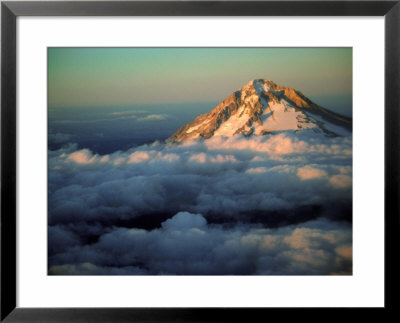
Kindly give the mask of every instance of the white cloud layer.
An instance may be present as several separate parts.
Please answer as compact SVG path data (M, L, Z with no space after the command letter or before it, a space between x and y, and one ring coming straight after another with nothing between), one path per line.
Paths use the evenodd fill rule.
M50 274L129 274L172 275L176 274L211 275L229 274L234 275L258 275L351 274L352 262L351 228L350 224L337 224L326 221L314 221L295 226L273 229L242 225L226 228L220 225L209 225L201 215L183 212L162 223L162 228L149 231L141 229L116 228L102 236L97 243L83 246L76 246L54 256L52 260L53 264L49 269Z
M204 141L189 141L179 144L157 142L132 149L107 155L97 155L86 149L78 150L74 144L49 153L49 257L50 273L57 274L129 274L326 274L351 272L352 146L352 137L329 138L304 132L292 133L288 132L272 136L234 137L214 137Z

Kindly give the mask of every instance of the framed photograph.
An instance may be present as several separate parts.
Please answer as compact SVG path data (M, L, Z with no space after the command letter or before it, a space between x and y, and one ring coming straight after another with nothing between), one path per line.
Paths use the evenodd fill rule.
M43 2L3 1L1 8L1 73L1 320L6 322L165 321L246 321L254 315L308 313L319 308L338 316L344 311L363 309L371 318L395 310L398 281L395 265L399 232L398 188L399 30L399 1L139 1Z

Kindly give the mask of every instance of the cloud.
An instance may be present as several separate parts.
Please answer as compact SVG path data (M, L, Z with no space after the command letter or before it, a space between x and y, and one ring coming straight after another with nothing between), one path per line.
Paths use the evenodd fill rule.
M48 230L48 236L49 248L48 252L50 256L73 246L80 245L81 242L78 235L67 229L65 229L59 226L51 226Z
M147 114L148 112L149 111L141 110L134 110L130 111L116 111L111 113L112 116L134 116L138 115Z
M247 170L246 169L246 173L250 174L254 174L265 173L267 170L267 168L263 167L254 167L256 168L251 168Z
M162 121L167 119L167 116L162 114L151 114L144 117L141 117L136 120L140 121Z
M350 176L346 175L339 174L337 175L333 175L329 180L332 185L339 188L344 188L351 187L352 185L352 179Z
M284 134L248 137L240 136L211 138L203 141L188 141L181 144L159 142L105 155L94 154L88 149L77 150L76 145L65 146L58 150L49 151L49 234L49 263L55 272L111 273L114 266L135 273L188 273L278 273L280 267L283 274L349 272L349 249L351 244L352 190L352 137L339 137L331 138L289 132ZM236 261L234 248L225 254L227 245L236 245L246 251ZM105 243L111 243L111 239L121 246L120 252L107 249ZM280 249L279 254L260 253L260 250L277 250L282 243L287 250ZM345 223L346 240L334 240L340 236L341 223ZM175 257L171 249L175 249L177 259L169 262L167 257ZM123 258L131 256L130 260L120 261L112 252ZM214 247L202 242L205 238L214 243ZM96 267L82 267L86 262ZM225 259L226 265L220 263L219 257ZM163 251L167 255L157 261ZM199 259L194 257L191 253L199 253ZM154 259L142 253L154 254ZM295 261L304 265L294 267ZM340 228L331 232L336 224ZM280 266L280 261L288 266ZM313 222L317 227L310 227Z
M207 147L211 150L219 149L252 151L257 152L267 152L271 155L281 155L297 153L302 153L310 149L307 143L302 140L297 140L294 136L290 137L285 134L279 134L270 137L267 141L261 136L253 136L250 141L248 138L237 136L228 137L228 138L220 136L210 138L206 143Z
M298 168L297 173L298 177L303 180L307 180L314 179L322 178L327 176L327 173L323 170L309 166L305 166L305 167Z
M207 221L199 214L193 214L186 212L179 212L172 218L162 223L162 227L166 229L181 229L200 228L204 228L206 225Z
M273 275L330 274L334 273L351 274L352 270L351 253L351 226L347 224L337 224L327 221L318 221L308 222L301 225L275 229L265 229L254 226L238 226L226 228L220 225L209 225L201 215L183 212L162 223L161 228L148 231L140 229L117 228L101 236L97 243L78 247L72 247L65 251L54 256L49 270L51 274L136 274L165 275L176 274L211 275L227 274L258 275L268 274Z
M137 151L133 153L129 156L128 164L129 163L137 163L146 161L150 159L151 157L149 153L141 151Z
M123 268L113 267L105 267L97 266L90 263L86 262L79 264L72 264L56 266L52 266L49 270L49 275L142 275L147 273L143 270L137 267L129 266Z
M133 110L131 111L117 111L109 113L103 113L100 118L80 119L58 119L52 120L52 124L73 124L96 123L100 123L113 121L120 120L126 120L149 121L160 121L168 119L168 115L162 114L149 114L149 112L144 110ZM52 134L52 137L49 137L50 141L52 139L59 140L64 139L65 134ZM67 142L70 138L66 139L61 142Z
M289 214L286 210L293 210L295 216L305 207L320 206L319 215L323 214L325 209L332 208L340 213L342 208L351 208L351 158L345 151L352 147L346 138L321 139L321 142L305 141L300 146L309 148L306 152L286 154L275 160L275 150L231 148L227 149L223 139L219 138L220 150L214 148L210 150L208 141L192 143L188 145L182 145L154 143L126 151L100 156L85 149L77 151L74 145L49 153L50 222L82 221L81 217L91 221L106 221L111 216L118 219L131 219L150 213L165 213L169 216L180 211L188 211L194 213L201 213L209 219L218 213L219 217L245 220L249 213L256 214L266 223L280 212ZM265 147L269 147L271 139L274 143L277 138L265 136L262 141L258 138L237 138L238 142L247 141L247 147L255 147L253 140ZM325 151L333 151L332 146L342 146L342 153L329 154ZM296 147L299 139L288 136L286 141L291 140ZM236 138L226 138L225 141L232 143ZM300 164L296 157L299 153L302 157Z
M94 157L91 152L87 149L82 149L82 150L71 153L68 157L68 161L69 160L73 161L79 164L85 164L94 163L96 160L97 159L95 155Z
M201 153L197 154L193 154L189 159L189 161L193 161L199 163L206 163L207 159L207 155L204 153Z

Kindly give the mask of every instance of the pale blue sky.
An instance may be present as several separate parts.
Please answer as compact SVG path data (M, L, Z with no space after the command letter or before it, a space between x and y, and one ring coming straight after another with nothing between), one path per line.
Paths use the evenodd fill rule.
M310 97L344 97L351 98L352 88L352 48L347 48L48 48L49 106L54 108L61 107L85 107L129 105L182 102L218 102L253 79L260 78L271 79L280 85L294 87Z

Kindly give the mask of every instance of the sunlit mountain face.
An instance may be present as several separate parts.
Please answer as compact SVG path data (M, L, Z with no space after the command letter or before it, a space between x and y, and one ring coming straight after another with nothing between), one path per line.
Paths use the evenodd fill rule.
M198 117L181 128L168 139L175 141L182 141L187 139L208 138L215 136L231 136L236 134L249 135L259 135L292 130L292 131L311 130L316 133L323 133L329 136L349 135L352 127L351 119L320 107L295 89L278 85L271 80L259 79L250 82L242 88L234 92L211 111Z
M50 122L48 171L49 191L49 275L64 275L352 275L352 120L314 103L299 90L279 85L269 79L255 79L235 91L218 104L210 103L192 109L142 110L122 110L110 115L108 109L99 120L103 133L98 140L82 140L85 134L89 137L94 132L77 125L71 137L62 136L72 127L62 128L62 123Z

